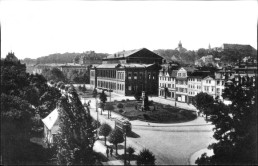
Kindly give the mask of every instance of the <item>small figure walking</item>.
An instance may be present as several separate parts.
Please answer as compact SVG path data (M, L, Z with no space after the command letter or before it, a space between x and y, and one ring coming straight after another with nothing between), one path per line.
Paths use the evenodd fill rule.
M111 146L110 153L111 158L112 157L113 149Z
M109 156L109 150L107 146L106 153L108 159Z

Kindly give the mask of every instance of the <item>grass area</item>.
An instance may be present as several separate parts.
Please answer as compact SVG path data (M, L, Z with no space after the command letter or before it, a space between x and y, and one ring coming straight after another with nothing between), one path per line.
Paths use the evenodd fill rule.
M193 111L167 105L164 105L159 103L151 102L150 109L149 111L141 111L141 107L142 103L137 101L130 101L126 100L128 101L119 101L111 102L115 109L113 111L131 120L136 120L136 119L149 122L160 123L177 123L184 122L196 119L196 113ZM123 108L117 108L118 103L123 103Z

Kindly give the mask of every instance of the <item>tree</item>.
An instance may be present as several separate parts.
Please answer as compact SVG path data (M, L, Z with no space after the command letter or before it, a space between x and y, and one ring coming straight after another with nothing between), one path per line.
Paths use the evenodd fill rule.
M211 106L210 104L211 112L208 114L211 116L210 120L215 127L213 137L217 140L216 143L211 144L208 148L213 149L214 155L210 156L204 154L196 160L196 163L200 165L206 164L219 165L223 164L228 165L253 165L257 164L257 110L256 85L252 87L252 83L246 82L237 84L234 80L231 85L230 83L225 84L225 89L223 95L222 93L223 98L226 98L232 102L230 105L226 105L220 101L216 100Z
M120 143L124 142L123 132L117 128L115 128L110 134L108 138L108 141L114 145L115 145L116 149L116 153L118 156L117 149L117 145Z
M107 95L105 93L103 89L102 92L99 97L99 98L102 103L106 103L107 99Z
M76 91L70 91L70 96L62 96L59 102L58 108L59 114L60 124L60 129L56 137L56 141L55 145L57 148L57 160L59 165L92 165L95 161L93 155L94 135L92 123L92 117L90 116L90 112L88 107L84 108L80 100Z
M82 88L79 84L78 89L80 91L82 91Z
M92 125L94 129L94 130L98 129L101 124L99 124L101 123L96 120L94 119L93 118Z
M156 159L152 152L151 152L147 149L143 149L138 156L137 161L136 160L137 165L155 165L155 161Z
M92 96L96 99L98 94L96 89L95 87L92 93Z
M104 123L100 126L99 131L99 135L100 135L104 136L105 140L105 146L106 144L106 138L110 133L112 130L111 126L109 124L105 123Z
M36 114L36 108L40 104L38 99L44 92L48 86L46 80L40 75L35 75L26 73L26 65L20 64L20 62L12 53L12 57L8 55L7 59L1 60L1 145L2 163L5 165L25 165L29 163L42 163L46 162L47 158L47 150L29 141L32 136L33 130L33 121Z
M206 115L206 119L207 121L207 117L210 113L210 108L212 107L210 107L214 102L214 100L212 96L206 93L201 92L199 93L195 96L193 100L193 104L200 112L205 114Z
M56 82L57 82L61 81L66 82L66 79L62 71L57 68L53 68L51 69L45 69L42 71L42 75L48 80L52 80Z
M131 146L130 145L127 149L127 151L129 155L129 163L130 165L130 160L132 155L135 151L135 149Z
M117 108L121 109L125 107L124 106L122 103L119 103L117 106Z
M82 88L82 92L84 92L85 93L87 89L86 90L85 83Z
M114 110L114 106L113 105L109 103L110 104L106 104L105 106L105 110L108 110L108 119L111 115L111 111Z
M141 99L141 95L142 95L140 90L139 89L138 87L137 90L134 94L135 99L138 101Z
M199 58L200 58L207 55L208 53L206 49L202 48L200 48L199 50L198 48L197 54Z
M104 112L104 106L107 100L107 96L104 91L104 89L101 94L100 93L99 98L102 103L100 103L100 106ZM101 113L102 115L102 112Z

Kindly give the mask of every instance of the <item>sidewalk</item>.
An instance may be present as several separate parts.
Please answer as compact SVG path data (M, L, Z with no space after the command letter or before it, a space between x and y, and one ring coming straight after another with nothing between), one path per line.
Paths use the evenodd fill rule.
M100 140L97 140L94 144L93 150L96 152L98 152L105 156L107 159L108 161L106 162L100 162L104 165L124 165L124 162L122 160L118 160L113 156L114 157L109 156L108 159L106 156L106 146L103 144L102 144ZM115 152L115 148L114 150L113 154Z

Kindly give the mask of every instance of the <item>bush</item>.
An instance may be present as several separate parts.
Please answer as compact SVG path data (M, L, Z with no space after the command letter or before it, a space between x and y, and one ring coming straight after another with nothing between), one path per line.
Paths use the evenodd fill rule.
M125 102L124 98L123 100L122 98L121 102Z
M151 152L147 149L144 149L141 151L140 152L136 162L138 166L139 165L155 165L155 161L156 159L153 153Z
M121 113L125 112L121 109L118 111Z
M124 108L124 105L121 103L120 102L117 106L117 108Z
M131 101L128 99L126 99L126 101Z

